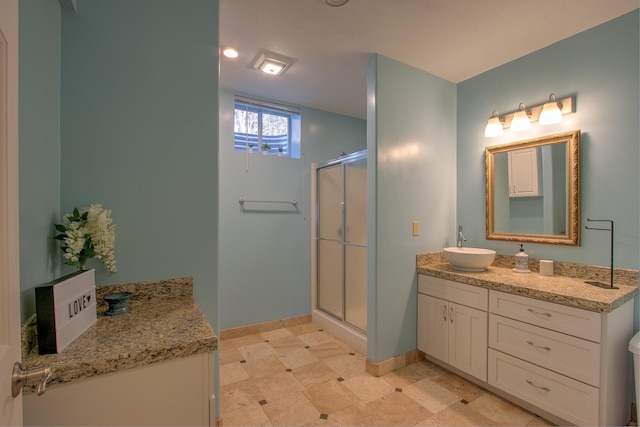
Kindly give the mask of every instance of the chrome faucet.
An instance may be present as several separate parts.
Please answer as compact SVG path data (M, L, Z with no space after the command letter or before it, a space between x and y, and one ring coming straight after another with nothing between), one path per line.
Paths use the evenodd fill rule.
M462 247L462 243L467 241L463 234L463 229L462 225L459 225L458 227L457 246L458 247Z

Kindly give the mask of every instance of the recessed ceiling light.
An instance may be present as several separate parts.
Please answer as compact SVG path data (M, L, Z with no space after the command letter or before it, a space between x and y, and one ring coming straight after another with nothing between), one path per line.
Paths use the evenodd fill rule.
M261 50L251 63L251 67L262 72L273 75L282 75L296 60L267 50Z
M229 58L234 59L239 57L239 51L233 47L225 47L222 52L225 57Z

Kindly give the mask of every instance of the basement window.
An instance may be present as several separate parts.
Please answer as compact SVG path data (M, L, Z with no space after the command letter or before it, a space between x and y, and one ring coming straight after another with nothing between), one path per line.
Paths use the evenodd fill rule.
M300 140L301 118L300 109L286 105L246 97L236 96L234 111L234 151L239 151L294 158L300 158Z

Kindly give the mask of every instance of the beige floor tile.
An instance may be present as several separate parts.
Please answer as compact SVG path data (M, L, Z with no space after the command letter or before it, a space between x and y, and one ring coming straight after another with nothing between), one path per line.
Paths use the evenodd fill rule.
M423 379L424 377L409 367L403 367L382 376L381 379L388 383L390 385L395 388L403 388L415 383Z
M247 362L242 365L244 369L247 373L249 378L253 379L253 380L269 376L280 373L285 372L286 368L280 360L279 356L274 354L266 357Z
M271 331L263 332L261 333L262 337L266 340L272 341L277 339L284 338L289 336L293 336L293 335L288 329L284 328L279 328L281 329L276 329Z
M543 418L538 416L534 416L534 417L530 422L525 425L527 426L536 427L544 427L555 426L555 424Z
M282 373L254 380L255 385L264 397L267 402L272 402L283 398L296 392L302 392L305 388L290 372L282 372Z
M320 359L324 359L340 355L347 355L351 352L356 352L353 348L342 342L336 339L336 340L320 344L309 349L310 352L315 356Z
M328 333L324 331L315 331L310 333L298 335L298 338L302 341L307 345L311 347L317 346L326 343L330 342L334 342L337 340Z
M252 344L246 346L238 347L239 352L244 356L244 358L247 362L254 361L258 359L262 359L266 357L272 356L277 354L271 344L266 342L262 342L258 343Z
M244 359L241 353L235 347L228 349L221 349L219 353L220 361L220 365L237 362Z
M534 414L511 403L492 393L488 392L473 401L468 406L488 418L500 424L518 426L523 426L531 422L535 418Z
M221 342L221 348L226 349L243 347L244 346L264 342L264 338L259 334L255 334L253 335L249 335L241 337L223 340Z
M459 401L459 396L428 379L424 379L403 389L403 391L406 395L431 412L435 414L443 410L449 406Z
M318 326L312 323L306 323L304 324L294 325L287 328L293 335L301 335L306 334L317 331L320 329Z
M235 410L251 406L264 399L264 398L258 389L250 379L226 385L220 387L220 406L221 414L224 420L224 414Z
M395 389L380 379L364 373L363 375L355 376L342 382L343 385L353 393L361 400L365 403L368 403L378 399L390 393L395 392Z
M271 422L275 426L300 426L314 421L320 419L320 413L302 393L298 392L286 398L269 402L261 407Z
M294 336L289 336L282 338L271 340L269 343L276 352L280 355L286 355L286 354L304 349L305 345L298 337Z
M220 353L220 409L224 425L235 426L303 425L312 426L367 426L388 425L448 426L452 425L471 426L510 425L549 426L553 424L528 412L427 360L419 361L378 378L365 372L365 356L310 322L293 326L222 341Z
M323 359L324 363L339 374L344 379L350 378L356 376L363 375L366 371L365 359L357 353L353 355L347 354L343 354Z
M373 411L365 404L359 401L357 404L349 406L334 413L328 414L328 421L337 426L367 426L384 425L384 420L379 419Z
M481 388L457 375L450 372L433 379L434 382L449 390L467 402L471 402L483 395L486 392Z
M374 412L383 421L385 425L394 426L413 426L418 422L431 416L432 413L405 395L401 392L393 392L367 404Z
M223 416L223 426L273 426L259 403L255 403L248 406L224 413Z
M430 379L434 379L444 375L448 373L448 371L436 364L430 361L424 359L414 363L407 366L414 370L424 378Z
M317 357L316 357L305 348L298 348L300 349L284 354L280 354L280 359L283 364L288 368L293 369L319 361Z
M321 361L318 361L293 369L292 373L300 383L307 387L315 383L324 382L331 380L335 380L340 376L336 372Z
M330 414L355 404L361 401L349 390L338 381L334 379L326 382L313 384L306 389L305 395L320 412L324 414Z
M220 386L225 385L233 383L240 381L246 380L250 377L245 370L242 363L238 362L226 364L220 366Z
M494 426L499 425L490 419L485 417L462 403L458 402L451 406L450 406L431 417L416 424L416 426L425 427L463 426L465 427L478 426Z
M327 419L320 418L304 425L306 427L323 427L338 426Z

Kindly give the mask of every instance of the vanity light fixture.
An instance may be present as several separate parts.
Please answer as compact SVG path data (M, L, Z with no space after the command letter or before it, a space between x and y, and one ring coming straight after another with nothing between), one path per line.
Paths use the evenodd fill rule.
M531 122L524 103L520 103L517 111L514 115L511 124L511 130L515 132L530 129L531 125Z
M556 96L552 93L549 97L549 101L543 105L541 113L540 112L539 122L541 125L545 125L557 123L561 122L563 120L561 108L562 104L556 100Z
M524 104L520 103L517 111L495 118L497 114L495 109L485 128L485 137L491 137L503 134L497 127L497 123L500 123L503 129L509 128L513 131L528 130L533 122L538 122L542 125L557 123L562 121L562 116L566 114L575 112L573 97L569 97L557 100L553 92L546 103L537 105L527 109Z
M272 52L263 49L259 52L251 63L251 67L255 69L271 75L282 75L295 61L294 59Z
M493 137L498 136L503 134L503 125L498 114L497 110L494 110L486 125L484 133L484 137Z

